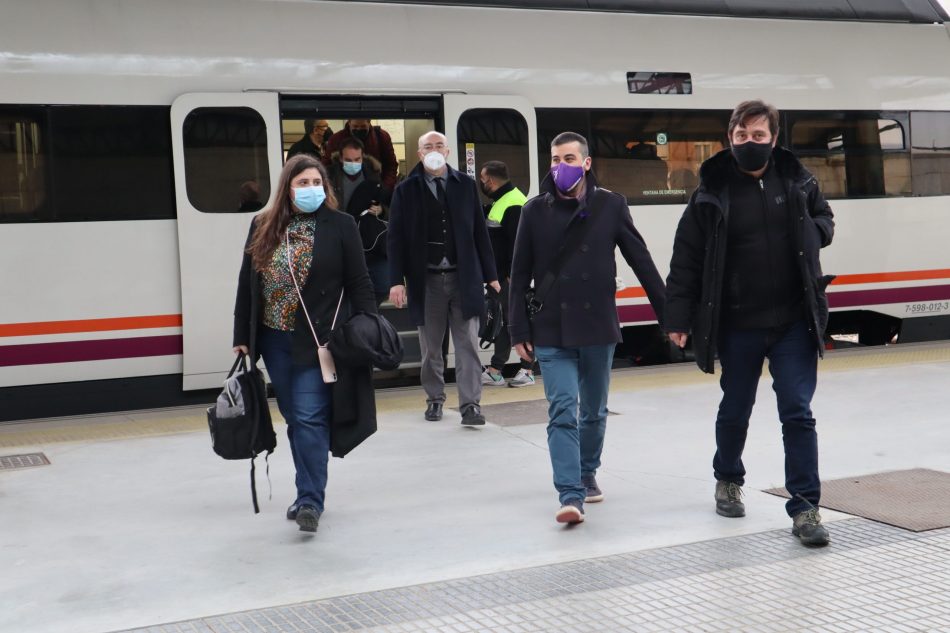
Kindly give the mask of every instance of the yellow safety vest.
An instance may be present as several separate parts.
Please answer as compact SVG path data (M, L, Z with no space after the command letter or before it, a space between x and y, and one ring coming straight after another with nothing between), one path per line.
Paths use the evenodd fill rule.
M500 227L503 219L505 211L512 206L523 206L527 201L526 197L518 188L514 188L505 194L493 204L487 218L487 223L489 227Z

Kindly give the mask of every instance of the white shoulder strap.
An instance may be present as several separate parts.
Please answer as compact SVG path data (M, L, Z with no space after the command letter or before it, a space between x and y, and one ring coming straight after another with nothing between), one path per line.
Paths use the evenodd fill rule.
M317 346L326 348L326 344L320 343L310 318L293 268L289 237L289 226L285 233L285 240L287 251L287 259L291 277L293 282L299 299L300 305L304 310L308 325L310 328ZM341 307L344 291L342 288L331 326L331 332L335 327L336 322Z

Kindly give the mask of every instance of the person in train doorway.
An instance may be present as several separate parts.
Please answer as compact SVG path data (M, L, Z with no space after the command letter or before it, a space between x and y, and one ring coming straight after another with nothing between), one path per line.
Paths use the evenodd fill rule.
M341 204L340 209L354 217L359 229L368 270L374 287L377 303L380 304L388 298L390 290L388 264L386 253L386 224L382 217L384 213L384 206L389 204L392 192L381 184L381 165L377 159L365 153L363 143L358 138L350 138L343 141L340 151L333 154L329 171L330 182Z
M508 311L511 262L522 207L527 200L526 196L511 182L507 165L500 161L488 161L481 168L479 177L482 193L492 201L485 209L487 225L501 287L500 298L504 323L509 321ZM488 386L526 387L535 384L532 361L521 359L518 373L506 382L502 373L512 351L509 329L504 326L495 341L494 351L489 364L482 373L482 384Z
M481 363L478 356L477 333L484 306L484 283L498 293L501 289L475 181L446 164L449 149L444 134L432 131L418 138L418 155L421 161L395 190L391 203L388 242L391 287L390 300L398 309L408 304L411 320L418 328L422 357L421 382L427 396L426 421L442 420L445 392L442 344L448 323L454 344L456 380L463 426L485 425L485 419L481 412Z
M344 298L353 311L378 312L356 225L350 216L335 210L336 200L321 161L305 154L290 158L281 172L274 203L252 220L240 273L234 313L234 351L263 356L281 414L287 422L287 433L296 472L296 498L287 511L287 518L296 521L301 531L315 532L324 507L331 429L337 436L332 445L339 444L338 425L347 425L346 436L365 428L368 436L376 427L372 378L372 368L362 371L337 367L338 382L325 384L317 356L317 339L324 345ZM339 419L346 411L359 411L357 419Z
M292 145L288 151L287 156L288 159L299 154L308 154L322 160L327 156L327 143L333 133L329 126L328 121L322 120L306 119L304 123L305 132L303 137Z
M561 505L555 516L558 523L576 524L585 520L584 504L602 501L604 496L595 477L600 465L606 427L608 389L614 349L621 337L616 304L616 247L641 283L660 322L664 313L664 285L645 243L635 227L625 197L599 187L591 171L592 162L586 138L574 132L562 132L551 141L551 170L541 183L539 195L529 200L523 207L513 255L510 289L510 334L518 355L526 361L539 360L549 410L548 441L554 484ZM532 279L536 285L527 296Z
M724 517L743 517L746 511L741 498L746 471L741 458L764 359L768 359L781 422L785 456L785 486L791 497L785 507L793 522L792 532L806 545L823 546L830 540L817 509L820 495L816 425L811 409L828 312L825 288L833 277L822 275L818 251L832 242L834 227L832 212L815 179L789 150L777 146L780 113L772 106L758 100L741 102L732 113L728 126L729 147L707 160L700 169L700 181L677 227L668 279L665 328L674 344L684 347L691 332L696 362L703 371L713 373L716 352L720 356L722 396L715 425L716 451L713 460L716 512Z
M395 153L391 136L379 126L372 125L370 119L349 119L342 130L330 136L327 145L327 152L324 157L324 163L329 167L332 154L340 150L344 141L349 138L356 138L364 144L364 153L377 159L381 165L381 182L389 191L393 191L397 181L398 163Z

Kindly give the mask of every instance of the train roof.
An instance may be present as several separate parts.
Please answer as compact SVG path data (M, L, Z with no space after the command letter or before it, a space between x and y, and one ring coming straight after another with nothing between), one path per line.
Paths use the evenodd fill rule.
M474 0L455 1L449 0L355 0L385 4L403 4L535 9L614 12L677 15L699 15L744 18L835 20L866 22L945 23L950 17L936 0L793 0L789 1L765 0Z

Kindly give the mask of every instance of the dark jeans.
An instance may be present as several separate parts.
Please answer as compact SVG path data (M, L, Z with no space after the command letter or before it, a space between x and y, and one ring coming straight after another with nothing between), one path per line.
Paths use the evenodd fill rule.
M501 302L504 325L496 339L494 345L494 352L490 362L490 366L498 371L502 371L511 354L512 344L508 327L509 319L509 284L508 280L501 280L501 290L499 298ZM527 361L520 359L520 367L524 369L531 370L533 366L533 362Z
M287 424L287 433L296 472L296 505L311 505L323 512L327 477L328 456L330 445L330 423L332 412L332 386L323 382L321 371L316 358L308 365L296 365L291 363L291 342L292 332L275 330L261 325L258 344L276 396L278 407Z
M720 338L719 353L722 369L720 383L723 393L716 422L717 451L713 461L715 479L743 485L746 472L741 458L764 359L768 358L782 429L785 454L785 486L792 498L785 506L790 517L809 507L798 495L817 507L820 497L816 424L809 405L816 389L818 352L814 337L802 320L794 325L775 329L724 330Z
M388 275L388 259L374 259L372 260L367 260L367 269L374 289L374 293L378 306L388 299L390 290Z

